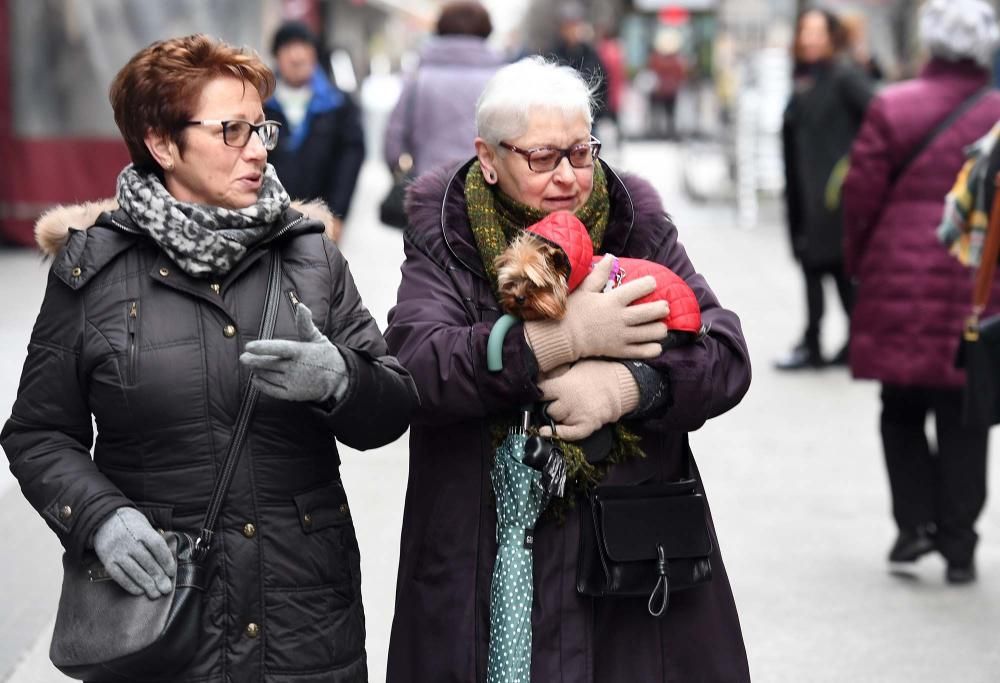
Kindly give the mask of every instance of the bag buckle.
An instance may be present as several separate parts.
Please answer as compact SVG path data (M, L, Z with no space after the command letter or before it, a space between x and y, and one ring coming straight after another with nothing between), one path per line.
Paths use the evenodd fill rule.
M963 333L963 337L966 342L975 342L979 340L979 317L978 313L973 313L966 319Z
M669 579L668 575L669 563L665 556L665 552L663 548L662 544L657 544L657 558L656 567L658 575L658 580L649 598L647 605L648 610L652 617L661 617L667 610L669 603ZM662 596L658 601L657 596L662 589Z
M214 533L208 529L202 529L201 533L194 543L193 556L196 562L203 560L209 551Z

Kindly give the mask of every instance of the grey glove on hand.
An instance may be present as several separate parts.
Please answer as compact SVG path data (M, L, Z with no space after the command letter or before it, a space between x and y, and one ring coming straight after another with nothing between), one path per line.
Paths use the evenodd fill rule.
M254 371L253 383L261 392L274 398L292 401L340 401L347 392L349 379L347 366L342 354L314 325L310 309L300 302L296 307L296 322L300 341L274 340L260 340L249 342L239 361Z
M556 422L556 436L567 441L582 440L606 424L615 422L638 407L640 394L638 385L629 370L619 361L584 360L574 364L566 369L560 368L541 380L538 385L543 394L543 400L552 401L546 408L547 415ZM543 435L551 437L552 431L547 425L540 430Z
M130 593L137 596L145 593L151 600L170 594L172 587L172 579L176 574L176 562L163 536L153 528L143 513L132 507L122 507L115 510L99 527L94 538L94 550L109 575L117 584Z
M581 358L600 357L619 359L652 359L663 353L659 343L667 334L667 326L661 321L668 315L669 307L664 300L630 306L632 302L655 291L656 283L653 277L647 276L625 284L606 293L601 293L608 281L613 259L607 255L568 298L566 312L562 320L528 321L524 326L526 338L536 357L540 370L544 372Z

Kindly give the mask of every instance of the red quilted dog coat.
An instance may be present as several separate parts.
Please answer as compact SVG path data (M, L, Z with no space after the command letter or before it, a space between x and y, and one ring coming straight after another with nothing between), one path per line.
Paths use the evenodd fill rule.
M693 292L684 280L663 265L646 260L620 257L618 261L618 274L612 287L649 275L655 278L657 286L654 292L633 302L638 303L665 300L671 309L664 320L670 331L684 332L697 335L702 327L699 304ZM603 256L593 254L593 243L584 225L575 215L568 211L557 211L550 214L526 230L560 247L566 255L570 266L568 287L571 292L583 281L592 268ZM616 276L613 268L612 277Z

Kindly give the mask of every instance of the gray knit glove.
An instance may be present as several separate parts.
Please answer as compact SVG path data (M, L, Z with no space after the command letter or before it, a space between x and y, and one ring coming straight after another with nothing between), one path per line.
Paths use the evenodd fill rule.
M144 514L132 507L119 507L99 527L94 538L94 550L111 578L126 591L137 596L144 593L152 600L171 593L172 579L176 574L176 563L163 536L152 527Z
M260 340L249 342L240 358L241 363L254 371L253 383L263 393L274 398L292 401L310 401L321 402L331 399L339 402L347 392L349 380L347 367L342 354L314 325L310 309L300 302L296 307L296 323L300 341L276 340Z

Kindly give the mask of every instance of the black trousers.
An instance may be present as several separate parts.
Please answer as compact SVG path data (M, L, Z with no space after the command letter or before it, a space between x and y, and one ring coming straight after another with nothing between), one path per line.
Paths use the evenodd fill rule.
M822 318L825 311L823 285L823 277L828 276L834 279L839 297L845 312L849 318L853 307L855 290L853 284L846 275L841 265L827 266L812 266L802 265L806 288L807 318L807 325L803 340L804 345L812 352L819 354L820 350L820 330Z
M881 395L882 402L881 431L892 496L893 515L900 530L931 524L937 528L938 549L951 564L966 564L972 560L978 536L973 528L986 500L986 468L988 428L972 428L961 425L961 390L898 386L883 384ZM925 431L925 420L930 411L934 415L938 444L934 453Z

